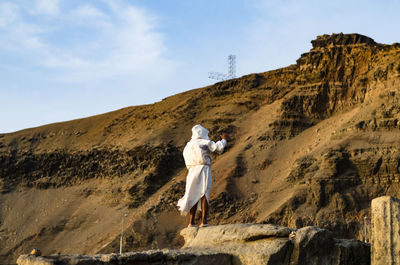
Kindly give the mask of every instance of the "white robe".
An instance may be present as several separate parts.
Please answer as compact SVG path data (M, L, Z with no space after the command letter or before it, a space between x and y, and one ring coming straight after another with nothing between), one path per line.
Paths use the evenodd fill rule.
M208 131L200 126L201 128L205 130L193 135L192 140L188 142L184 149L183 154L186 166L189 172L186 178L185 196L179 200L177 204L182 215L186 215L197 202L197 210L201 211L201 203L198 203L204 195L209 203L209 198L212 180L211 171L211 152L222 152L227 143L225 139L217 142L214 142L208 139ZM195 127L200 125L196 125Z

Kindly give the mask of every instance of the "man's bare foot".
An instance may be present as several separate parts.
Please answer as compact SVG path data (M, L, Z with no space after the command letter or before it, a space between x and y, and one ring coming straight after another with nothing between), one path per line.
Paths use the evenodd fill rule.
M196 225L194 224L190 224L186 227L196 227Z
M210 226L210 225L206 223L207 224L200 224L199 228L200 227L206 227Z

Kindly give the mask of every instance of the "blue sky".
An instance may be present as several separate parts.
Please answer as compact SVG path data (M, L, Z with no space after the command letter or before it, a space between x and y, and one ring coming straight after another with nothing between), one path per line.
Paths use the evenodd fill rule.
M358 33L366 35L381 43L400 42L398 12L400 8L400 0L374 1L340 1L282 0L278 1L256 0L129 0L0 0L0 133L10 132L26 128L98 114L129 106L153 103L173 94L215 83L206 75L210 71L227 72L227 56L235 53L237 60L237 76L270 70L293 64L300 55L311 48L310 41L318 35L336 33Z

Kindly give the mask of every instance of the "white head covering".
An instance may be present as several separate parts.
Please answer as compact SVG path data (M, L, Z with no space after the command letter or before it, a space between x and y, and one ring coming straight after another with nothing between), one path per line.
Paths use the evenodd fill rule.
M195 125L192 129L192 139L202 139L209 140L209 136L208 135L209 131L200 125Z

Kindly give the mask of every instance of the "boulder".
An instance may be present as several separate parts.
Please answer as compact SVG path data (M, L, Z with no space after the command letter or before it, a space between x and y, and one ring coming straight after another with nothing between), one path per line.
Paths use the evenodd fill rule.
M334 242L332 234L329 231L315 227L310 227L301 228L297 231L293 241L294 245L290 263L292 265L300 265L305 264L309 265L318 264L331 264L331 253L333 249Z
M215 251L232 254L234 256L235 264L244 264L248 265L265 264L285 264L288 260L289 255L291 251L291 243L288 238L293 229L269 224L230 224L226 225L213 226L201 228L193 227L182 229L181 234L185 240L184 249L195 251L198 249L211 249Z
M316 227L311 226L298 229L293 240L293 250L290 259L290 265L318 265L322 264L327 265L359 265L363 264L368 265L370 264L370 252L369 245L356 240L339 239L335 239L330 231Z
M199 227L194 227L186 228L181 231L181 235L184 237L185 243L184 247L193 247L216 246L223 244L245 243L252 242L264 239L285 238L287 239L289 235L294 229L270 224L249 224L230 224L197 228Z

